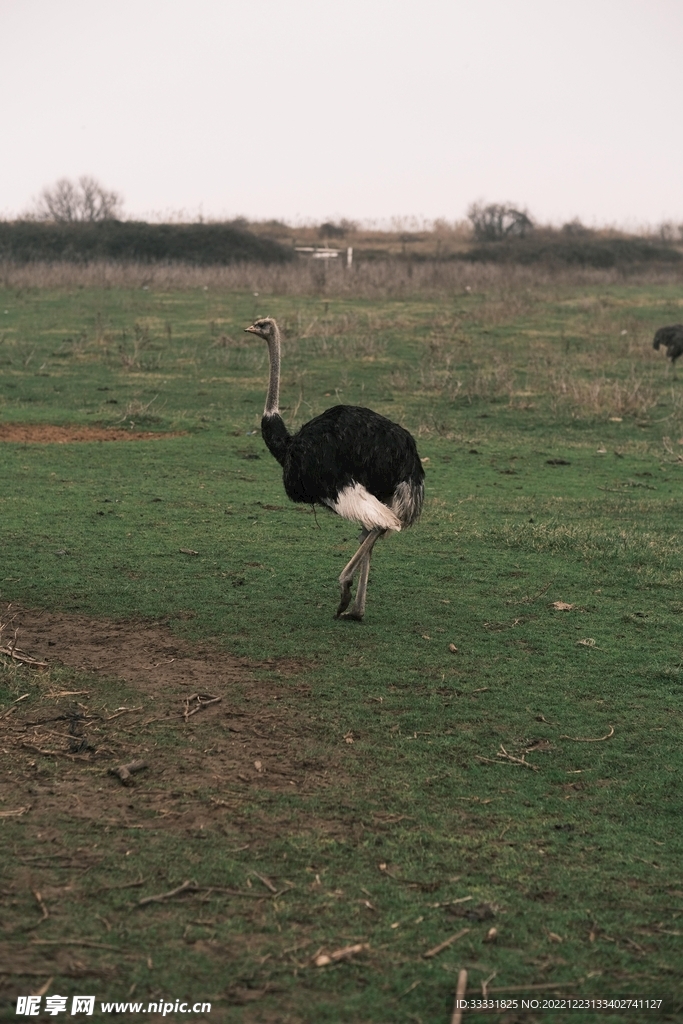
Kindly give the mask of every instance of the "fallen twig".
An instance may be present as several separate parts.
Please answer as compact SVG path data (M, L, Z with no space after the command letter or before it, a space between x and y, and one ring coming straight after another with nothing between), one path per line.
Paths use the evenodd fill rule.
M454 900L450 900L442 902L438 902L428 905L432 908L436 908L443 907L460 904L473 900L473 896L469 895L469 896L462 897Z
M464 928L438 945L429 950L423 954L423 958L431 958L437 955L447 948L460 938L469 932L470 928Z
M615 730L613 726L610 726L607 734L601 737L593 738L588 738L574 737L567 735L561 735L559 739L566 739L578 742L601 742L611 738L614 734Z
M503 745L501 744L498 756L507 760L513 763L522 765L535 771L538 771L538 766L527 762L524 757L520 758L510 754L506 751Z
M262 875L255 871L251 873L260 880L272 893L276 893L278 891L270 879Z
M33 658L19 650L13 644L6 647L0 647L0 655L5 655L21 663L33 668L39 668L44 669L48 668L48 663Z
M128 786L132 785L132 775L144 769L148 768L148 763L143 760L137 760L118 767L108 769L108 774L118 777L123 785Z
M180 886L166 893L156 895L143 898L137 902L139 907L154 902L162 902L186 891L197 892L202 891L201 887L196 886L193 882L187 880Z
M167 893L156 896L144 898L138 902L138 907L153 902L160 902L185 892L195 895L202 893L205 898L214 895L224 895L259 900L275 900L292 890L292 886L275 891L271 894L260 892L245 891L222 887L202 887L188 881L178 888ZM131 887L135 886L141 883L130 883Z
M47 908L42 898L41 894L38 890L32 889L32 892L42 912L43 916L40 921L47 919L49 915Z
M329 954L320 954L315 956L314 961L315 966L321 967L347 959L356 954L369 949L369 943L359 943L353 945L341 948Z
M183 713L183 717L186 722L188 718L204 708L212 704L222 700L222 696L213 697L210 695L195 694L185 699L185 709ZM194 708L190 709L191 702L196 700L197 704Z
M291 891L292 886L282 890L277 890L271 895L265 894L261 892L244 891L218 887L210 887L205 890L208 895L213 893L262 900L274 900L285 893Z
M502 745L495 760L481 755L474 755L477 760L487 763L496 764L502 764L505 760L511 763L521 765L537 772L539 767L530 763L523 757L519 758L508 753Z
M54 976L50 976L35 992L31 993L34 996L39 996L41 997L46 994L52 984L54 980Z
M116 890L120 890L128 888L139 887L143 885L145 881L143 877L137 880L137 881L109 886L104 886L99 889L100 892Z
M30 805L26 805L17 809L11 810L6 810L0 811L0 819L18 816L20 816L25 813L30 809Z
M119 708L116 712L111 715L107 716L105 720L110 721L115 719L126 713L142 710L144 706L142 705L132 708Z
M399 994L398 999L403 998L411 992L417 987L418 987L422 980L416 980L403 992Z
M464 999L467 986L467 970L461 969L459 972L455 1000L454 1008L451 1020L451 1024L460 1024L462 1017L462 1009L461 1004Z
M487 999L487 995L488 987L489 983L497 976L497 970L494 969L492 973L484 980L481 982L482 994L482 999Z

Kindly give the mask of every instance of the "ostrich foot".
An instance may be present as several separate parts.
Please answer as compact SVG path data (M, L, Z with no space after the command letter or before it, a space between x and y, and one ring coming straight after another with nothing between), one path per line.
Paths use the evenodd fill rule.
M356 610L353 606L349 611L341 613L338 612L335 616L336 619L341 620L362 622L364 613Z
M341 583L341 593L339 605L335 614L335 618L339 618L349 605L352 597L351 588L352 580L343 580Z

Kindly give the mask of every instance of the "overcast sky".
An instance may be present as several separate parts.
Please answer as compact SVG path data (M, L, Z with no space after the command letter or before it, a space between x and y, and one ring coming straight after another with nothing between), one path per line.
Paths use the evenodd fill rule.
M674 0L97 0L0 0L2 139L0 150L0 215L13 216L27 209L43 185L87 173L123 195L127 216L161 216L184 210L189 216L305 219L419 217L461 219L474 199L525 204L538 220L559 223L577 216L587 223L633 226L683 218L683 1Z

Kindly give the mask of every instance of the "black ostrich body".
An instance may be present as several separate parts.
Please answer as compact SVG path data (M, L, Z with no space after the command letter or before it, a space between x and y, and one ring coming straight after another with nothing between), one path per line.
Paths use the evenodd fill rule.
M395 491L401 484L406 485L401 489L411 497L410 506L399 518L402 526L408 526L419 517L424 486L424 473L413 437L401 426L367 408L341 405L331 408L307 423L294 435L289 434L280 415L264 416L261 425L262 435L269 450L283 467L283 483L288 496L293 502L334 506L342 492L359 484L389 509L400 503Z
M667 356L675 367L676 360L683 354L683 324L675 324L660 328L655 332L653 343L653 348L657 350L662 346L666 348Z
M246 330L264 338L268 344L270 359L270 382L261 429L267 447L283 468L283 483L288 496L293 502L323 505L344 518L360 523L362 527L360 547L340 575L341 598L336 617L359 620L363 617L372 548L379 537L411 525L419 518L424 497L424 472L413 437L401 426L367 408L342 405L332 407L303 426L294 435L290 434L279 413L280 336L276 321L264 317ZM354 605L346 612L351 599L351 584L357 574L358 582Z

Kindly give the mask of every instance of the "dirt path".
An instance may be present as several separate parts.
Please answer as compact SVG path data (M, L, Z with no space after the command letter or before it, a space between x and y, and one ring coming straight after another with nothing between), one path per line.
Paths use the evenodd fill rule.
M159 433L135 431L116 428L84 425L80 426L43 424L0 423L0 442L31 443L45 444L102 441L148 441L180 436L176 433Z
M40 692L0 713L0 760L9 778L2 809L26 807L27 822L61 814L138 827L201 829L221 823L228 807L235 811L244 788L308 790L326 782L327 767L305 753L312 732L305 709L311 690L296 681L303 664L292 661L250 663L208 645L194 646L174 635L168 627L155 622L94 620L84 616L1 605L0 620L5 626L1 647L16 636L17 649L48 664L48 671L30 673ZM107 773L110 768L138 759L147 760L149 767L135 776L129 789ZM212 790L221 796L197 799L199 790ZM40 781L49 774L49 786ZM49 771L44 758L53 761Z

